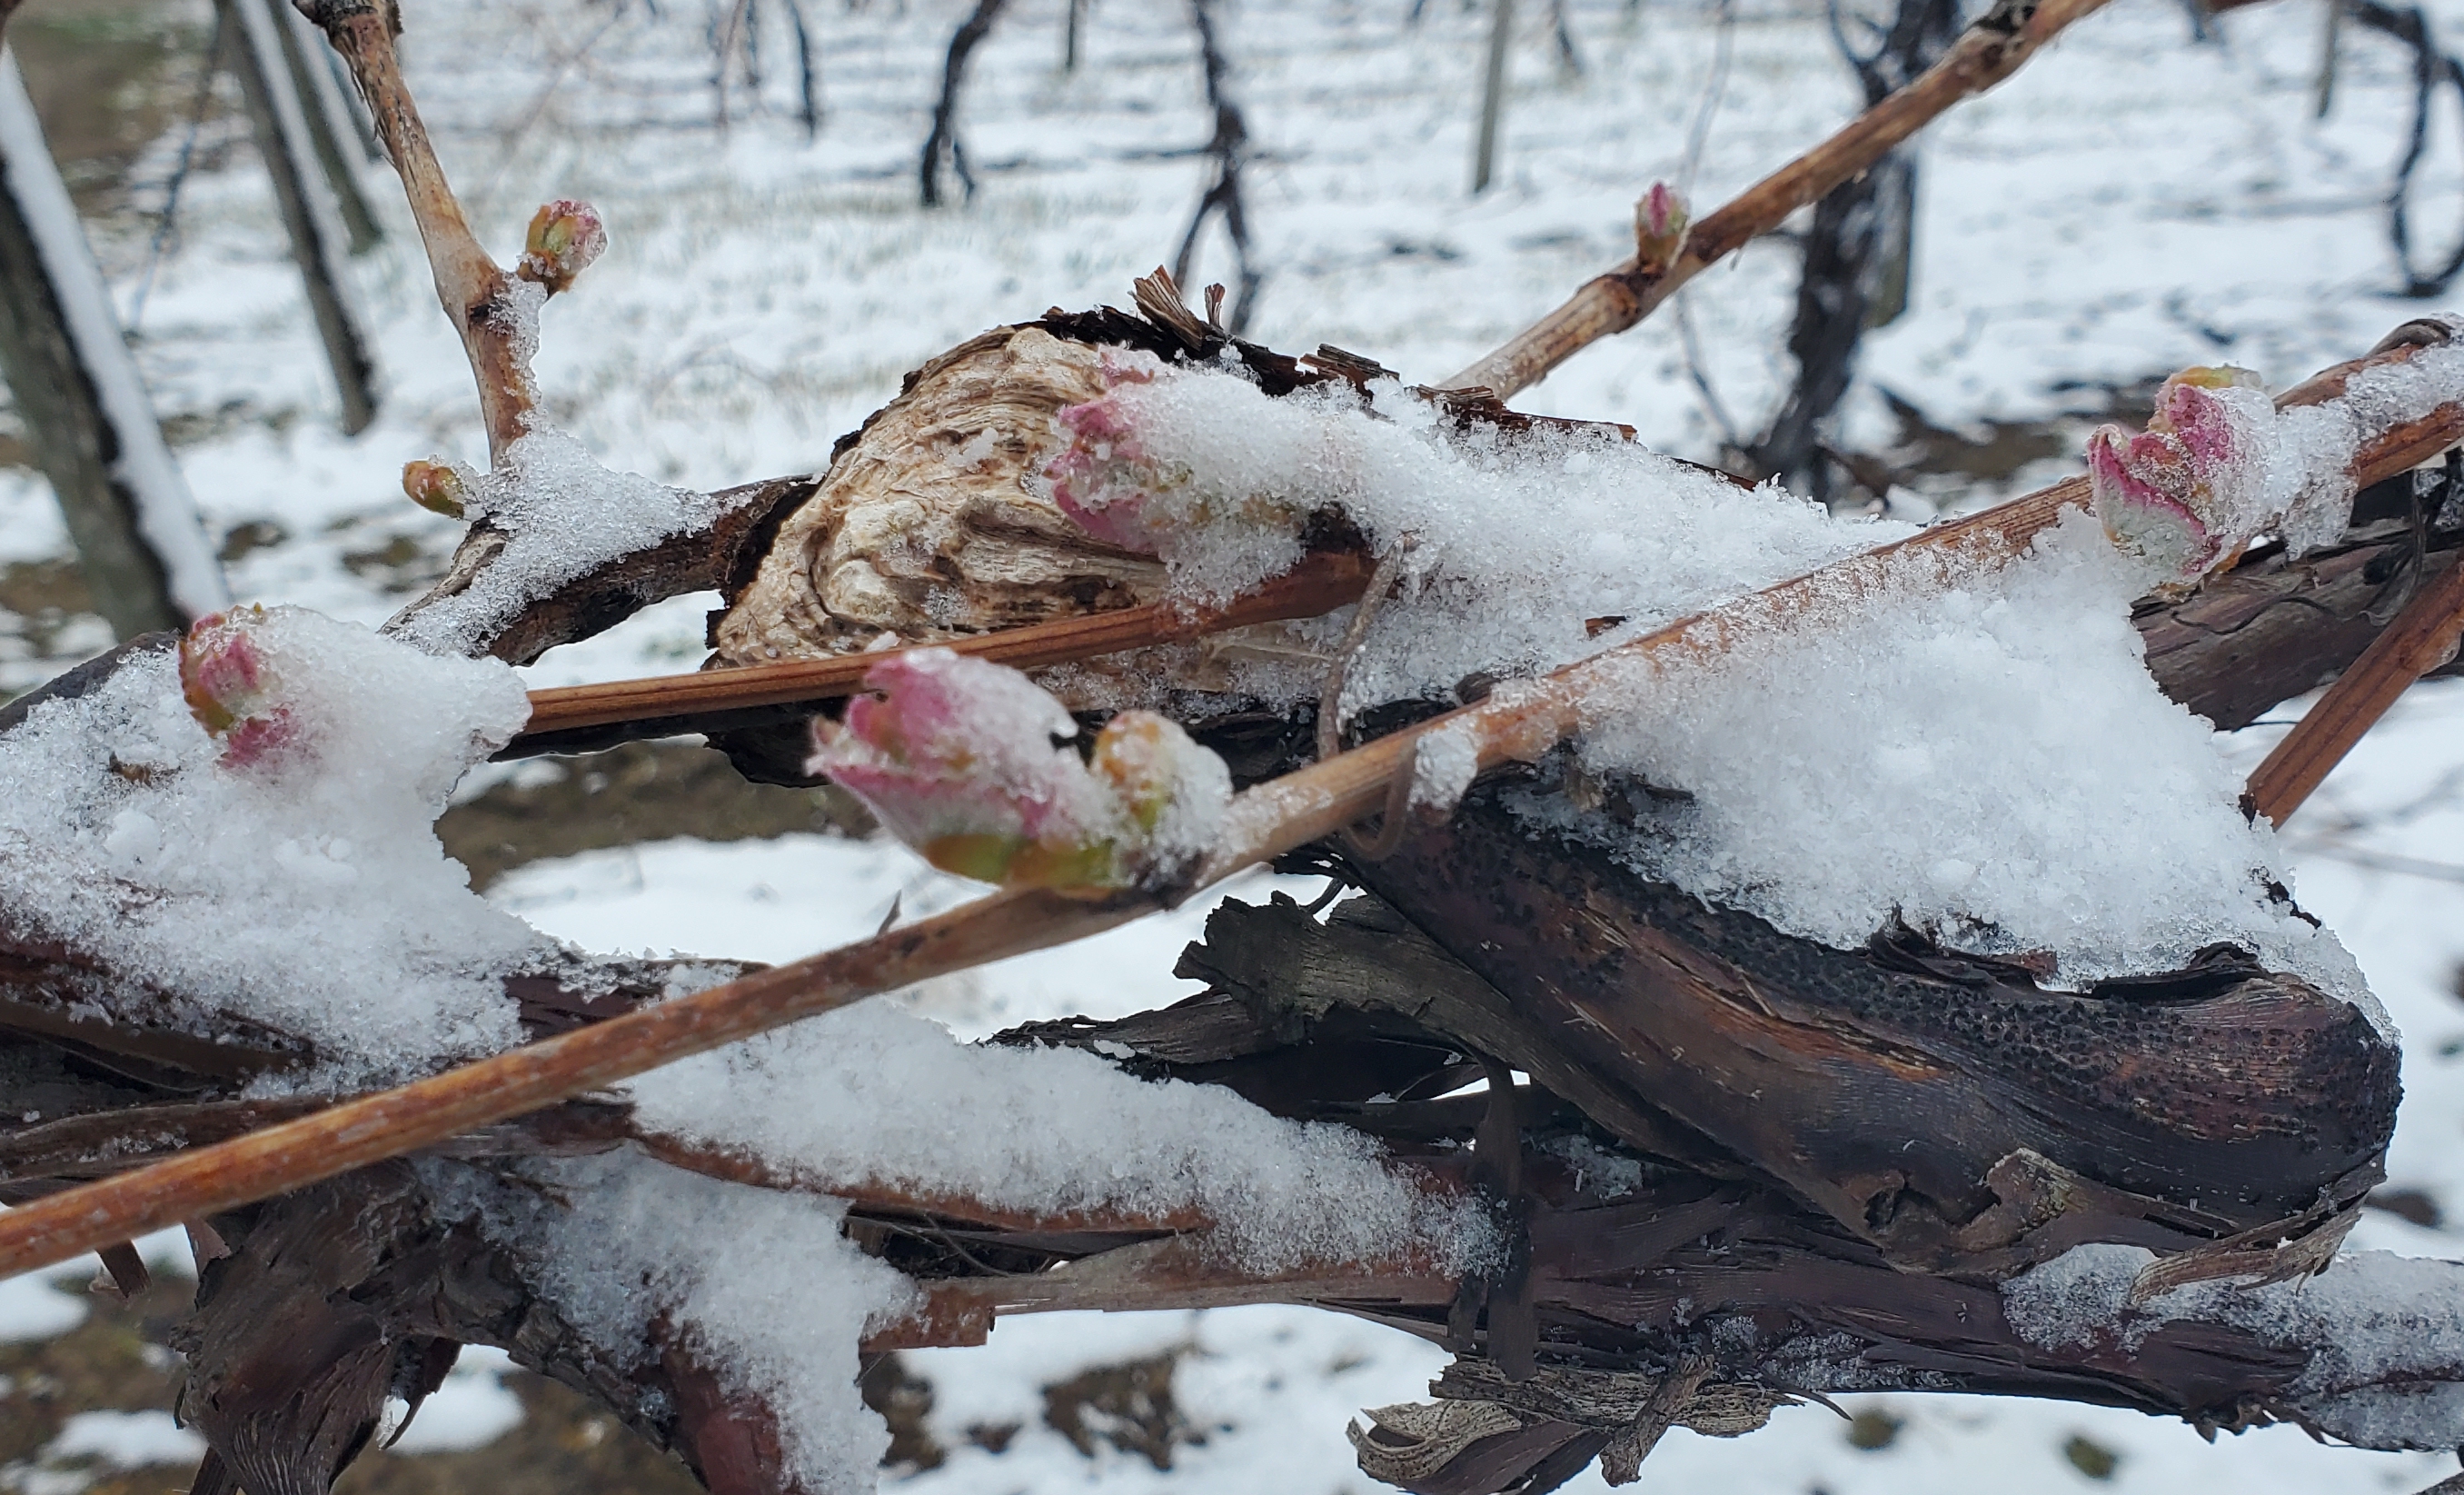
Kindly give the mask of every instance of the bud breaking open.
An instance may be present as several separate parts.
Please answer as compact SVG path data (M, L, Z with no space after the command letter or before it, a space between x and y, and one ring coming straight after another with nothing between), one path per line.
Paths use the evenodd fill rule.
M294 716L278 697L278 681L252 631L267 622L266 610L253 605L199 619L180 644L179 664L184 698L198 724L224 742L223 762L233 767L253 767L277 757L296 740Z
M2146 430L2135 436L2116 425L2101 426L2089 437L2087 458L2095 510L2115 546L2145 561L2163 577L2159 590L2186 587L2229 559L2255 536L2264 456L2252 413L2236 406L2265 403L2255 375L2236 368L2189 368L2168 379L2159 392Z
M1648 275L1665 272L1681 252L1691 221L1685 198L1663 182L1656 182L1636 205L1637 253L1639 268Z
M424 509L456 519L465 517L470 494L466 480L453 465L439 460L425 459L407 462L403 469L402 485L407 495Z
M915 649L881 661L865 677L874 694L850 700L842 724L818 721L811 771L826 774L864 802L892 833L942 870L989 882L1091 895L1131 888L1167 889L1210 847L1231 787L1223 763L1165 717L1125 712L1098 734L1092 770L1069 744L1078 726L1060 703L1016 671L940 649Z
M541 206L529 225L524 252L517 268L517 275L543 285L551 295L564 291L604 251L607 243L605 226L593 206L577 200L561 199Z

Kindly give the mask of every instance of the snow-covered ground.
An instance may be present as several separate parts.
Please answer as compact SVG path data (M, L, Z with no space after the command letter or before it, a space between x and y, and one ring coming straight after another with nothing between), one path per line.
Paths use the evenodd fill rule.
M1078 73L1060 73L1062 0L1017 0L976 58L961 122L980 190L963 207L918 209L913 171L959 0L841 7L812 0L828 118L812 143L791 116L792 42L763 5L759 100L739 75L716 128L706 7L692 0L405 0L409 75L484 240L509 256L533 206L554 195L593 199L614 235L606 257L547 312L540 373L553 415L612 466L703 489L811 468L921 360L995 322L1109 300L1175 251L1202 184L1208 120L1181 8L1099 0ZM2350 28L2333 116L2311 119L2321 15L2312 0L2237 11L2201 47L2175 0L2115 0L2003 87L1928 132L1911 314L1869 340L1848 443L1886 444L1885 386L1948 428L2101 407L2103 393L2191 363L2239 362L2280 387L2427 308L2394 296L2383 198L2411 109L2408 57ZM1408 0L1237 0L1227 37L1257 153L1246 185L1265 281L1251 335L1296 352L1329 341L1432 381L1454 371L1627 251L1634 196L1677 172L1720 45L1716 11L1682 0L1571 4L1585 73L1562 75L1538 5L1527 5L1496 187L1466 192L1485 9L1436 0L1407 28ZM398 468L409 457L482 458L474 397L390 181L369 173L392 236L356 265L384 357L386 405L373 429L346 440L263 178L243 149L187 183L175 251L152 275L136 350L212 533L254 540L231 549L233 591L374 623L450 548L456 528L400 496ZM1442 1356L1401 1336L1331 1315L1256 1308L1202 1314L1008 1321L985 1348L906 1356L936 1389L933 1424L951 1460L911 1483L928 1489L1362 1489L1341 1429L1354 1408L1417 1397ZM2417 690L2292 824L2302 902L2343 935L2406 1036L2408 1099L2389 1164L2394 1183L2463 1209L2464 682ZM1971 1398L1851 1400L1905 1421L1884 1449L1856 1449L1828 1411L1799 1408L1740 1441L1672 1434L1644 1475L1663 1487L1825 1492L2092 1488L2074 1437L2118 1455L2111 1488L2416 1489L2453 1470L2453 1460L2326 1449L2285 1428L2206 1445L2189 1429L2118 1412ZM898 848L806 835L742 843L660 842L527 866L491 895L546 931L596 948L789 958L871 930L892 901L916 913L958 892ZM1744 0L1692 194L1706 209L1832 129L1856 100L1815 8ZM1196 909L935 986L913 1000L967 1035L1067 1012L1123 1014L1182 994L1168 969L1202 915ZM1708 456L1718 441L1666 316L1584 355L1517 402L1527 408L1629 422L1668 451ZM1751 427L1786 388L1794 252L1762 244L1684 295L1722 404ZM1090 1462L1042 1422L1041 1388L1089 1367L1178 1350L1177 1402L1205 1439L1166 1472L1109 1448ZM692 667L707 599L681 599L531 671L545 685ZM129 317L178 131L140 164L126 214L89 225ZM66 553L47 489L23 470L0 470L0 563ZM456 1377L413 1436L481 1441L509 1416L491 1361ZM35 1338L68 1328L60 1296L31 1282L0 1286L0 1334ZM2415 215L2435 242L2464 205L2454 140L2442 133ZM23 689L100 640L73 625L40 656L0 636L0 689ZM2373 1211L2354 1244L2454 1256L2464 1241ZM162 1426L90 1422L73 1431L103 1456L165 1443ZM1001 1454L968 1442L969 1425L1025 1424ZM1219 232L1195 279L1233 278ZM2279 727L2258 726L2233 746L2255 764ZM2464 2L2431 13L2464 31Z

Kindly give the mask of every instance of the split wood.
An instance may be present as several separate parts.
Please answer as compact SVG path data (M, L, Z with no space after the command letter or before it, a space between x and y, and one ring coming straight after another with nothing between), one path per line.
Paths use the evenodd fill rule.
M1021 669L1076 661L1143 647L1178 642L1248 625L1318 616L1358 599L1370 574L1366 559L1347 551L1310 554L1298 567L1217 609L1189 609L1170 602L1154 603L952 640L936 646ZM856 693L866 673L895 651L881 651L543 690L531 693L532 714L525 736L675 715L827 700ZM521 753L520 737L507 751Z
M34 1201L0 1217L0 1277L34 1270L161 1228L270 1198L524 1114L791 1022L982 963L1067 942L1115 927L1285 852L1325 838L1386 805L1395 787L1412 780L1420 741L1435 731L1466 737L1482 772L1538 758L1579 730L1587 706L1657 667L1719 657L1739 640L1837 617L1891 584L1942 579L1955 566L1997 566L2022 555L2036 535L2089 500L2087 479L2079 477L1735 600L1528 683L1499 687L1488 698L1245 791L1232 802L1218 847L1178 889L1081 900L1044 890L1002 891L913 925L587 1027ZM2360 450L2352 475L2364 487L2406 471L2464 439L2464 402L2382 432ZM2336 368L2285 394L2280 406L2333 399L2359 369L2413 357L2421 345L2408 342Z
M1673 262L1647 267L1635 255L1582 286L1567 301L1505 344L1443 382L1441 387L1485 387L1502 400L1537 382L1581 348L1636 325L1692 277L1873 165L1940 114L2013 75L2048 40L2071 24L2101 8L2107 0L2002 0L1969 27L1939 62L1831 137L1693 225Z

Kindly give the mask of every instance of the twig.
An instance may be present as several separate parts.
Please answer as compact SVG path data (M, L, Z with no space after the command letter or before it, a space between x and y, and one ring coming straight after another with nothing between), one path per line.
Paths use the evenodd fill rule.
M1321 760L1340 755L1343 724L1342 697L1350 671L1383 604L1402 575L1404 565L1418 545L1418 536L1407 533L1379 560L1321 686L1314 727L1316 752ZM1382 861L1397 849L1408 829L1408 779L1399 775L1391 785L1382 824L1374 832L1358 825L1347 826L1341 834L1354 855L1368 861Z
M2464 627L2464 565L2452 566L2420 590L2250 776L2246 801L2252 813L2280 826L2412 683L2454 657Z
M1317 616L1358 598L1367 577L1366 561L1351 553L1321 551L1289 572L1216 610L1185 611L1166 602L1069 618L951 641L942 647L1017 668L1067 663L1131 649L1174 642L1254 624ZM531 693L532 715L524 737L631 721L837 698L859 692L863 676L887 656L876 652L538 691ZM524 737L517 737L506 752L518 757Z
M0 1217L0 1276L33 1270L160 1228L288 1192L628 1078L655 1066L880 993L1008 956L1084 937L1127 921L1152 906L1146 899L1081 903L1047 892L1002 893L866 941L563 1035L100 1181L55 1194Z
M1602 686L1623 683L1638 664L1722 654L1733 639L1852 604L1912 568L1944 568L1955 561L1998 564L2023 555L2035 536L2089 498L2087 479L2080 476L1733 601L1528 683L1242 793L1228 810L1219 845L1178 890L1081 900L1044 890L1005 891L876 937L461 1066L417 1082L33 1202L0 1217L0 1277L31 1271L166 1226L303 1187L510 1118L792 1022L939 976L1101 933L1255 865L1332 834L1382 805L1429 733L1462 733L1483 772L1540 757L1577 731L1585 705ZM2363 486L2390 476L2464 439L2464 402L2378 434L2356 457L2354 476ZM2279 404L2332 399L2360 368L2413 357L2420 345L2404 344L2331 370L2288 392Z
M473 233L429 141L415 103L401 76L391 23L392 7L364 0L296 0L304 13L320 28L348 65L401 179L429 259L440 303L460 334L477 384L492 457L498 460L521 432L538 394L511 316L512 277L488 255Z
M865 1351L982 1343L996 1315L1084 1309L1123 1310L1228 1307L1261 1304L1369 1303L1441 1308L1456 1295L1457 1282L1430 1263L1413 1260L1309 1265L1259 1274L1229 1268L1203 1236L1144 1241L1026 1276L948 1278L918 1286L925 1303L915 1314L865 1340Z
M1940 62L1827 140L1694 225L1680 254L1655 275L1633 256L1581 287L1569 300L1505 344L1442 383L1444 387L1486 387L1502 399L1529 386L1587 344L1637 324L1682 284L1873 165L1949 107L2011 76L2056 33L2102 6L2106 0L2000 0L1991 11L1970 26Z

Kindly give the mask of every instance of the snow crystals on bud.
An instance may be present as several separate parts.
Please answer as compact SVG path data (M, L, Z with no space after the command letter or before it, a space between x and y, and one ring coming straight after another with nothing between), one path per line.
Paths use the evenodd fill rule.
M1143 555L1162 555L1208 525L1275 533L1297 532L1303 507L1268 491L1233 492L1195 484L1196 470L1188 463L1158 456L1142 433L1154 408L1142 386L1154 384L1164 365L1150 354L1105 349L1100 365L1108 392L1094 400L1062 409L1055 417L1067 445L1045 468L1057 507L1096 539ZM1296 552L1269 572L1297 560Z
M530 223L517 274L545 287L551 295L569 289L574 279L601 254L607 243L605 226L594 207L579 200L560 199L541 206Z
M1636 211L1637 253L1639 267L1646 273L1663 272L1678 257L1691 221L1686 199L1664 182L1656 182L1637 204Z
M865 678L876 694L850 700L842 724L818 721L811 771L827 774L865 802L890 830L943 870L990 882L1093 894L1126 888L1165 889L1186 874L1212 845L1231 791L1228 770L1169 719L1145 712L1121 713L1096 737L1091 769L1069 745L1077 725L1059 702L1017 671L940 649L910 650L881 661Z
M2095 510L2115 546L2159 572L2158 591L2179 591L2229 561L2269 522L2264 493L2275 414L2253 374L2237 368L2190 368L2173 376L2161 388L2146 430L2134 437L2118 426L2100 427L2089 438L2087 458Z
M464 518L471 500L471 480L454 465L439 460L413 460L404 466L401 483L407 495L421 507L451 518Z
M1147 523L1145 508L1159 493L1187 483L1189 470L1154 468L1138 439L1133 408L1113 391L1122 385L1150 384L1157 370L1108 346L1101 354L1100 368L1108 392L1091 401L1061 409L1056 418L1068 445L1046 468L1057 507L1090 535L1127 550L1151 555L1158 551L1157 538Z
M297 726L292 713L277 695L278 678L259 645L259 634L269 618L264 608L253 605L201 618L179 645L179 671L183 694L192 716L210 735L223 740L223 763L237 769L270 763L297 741Z

